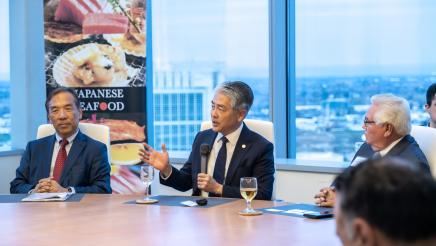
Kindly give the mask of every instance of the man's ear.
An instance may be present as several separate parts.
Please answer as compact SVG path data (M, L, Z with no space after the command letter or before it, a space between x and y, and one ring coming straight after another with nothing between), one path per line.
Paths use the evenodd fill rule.
M248 113L246 110L242 109L243 110L238 110L238 122L242 122L245 118Z
M369 223L365 220L361 218L355 218L353 221L352 226L351 224L354 233L352 235L351 241L352 241L354 245L375 245L376 238L375 229L371 227Z
M389 137L391 134L392 136L392 134L394 130L393 125L389 123L388 123L386 124L385 125L385 130L386 128L384 135L385 137Z
M47 117L48 123L53 124L53 122L51 120L50 114L51 113L47 112Z
M430 107L430 105L426 104L425 104L424 108L426 109L424 110L428 112Z

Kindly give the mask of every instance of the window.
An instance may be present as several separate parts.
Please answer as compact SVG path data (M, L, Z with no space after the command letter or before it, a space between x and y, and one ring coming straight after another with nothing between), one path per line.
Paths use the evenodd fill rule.
M270 119L269 106L269 81L268 6L268 0L219 0L213 1L191 0L182 1L176 0L156 0L152 2L153 54L153 63L154 129L155 148L160 148L163 139L171 151L189 151L196 133L199 131L201 122L210 119L209 110L214 88L221 82L232 80L242 80L251 86L255 95L255 102L247 118ZM166 130L170 125L172 130L170 137Z
M392 93L406 98L411 106L413 124L422 124L428 117L422 108L425 103L425 91L430 84L436 82L436 47L434 43L436 36L436 27L433 22L436 11L436 2L431 0L416 1L398 0L379 1L375 0L337 0L333 1L313 0L295 0L295 61L296 75L295 94L296 106L295 110L296 140L296 155L297 159L324 160L331 160L348 163L355 153L355 143L362 141L362 122L372 95L380 93Z
M0 150L9 150L11 146L11 141L10 130L11 126L10 107L10 73L9 62L10 64L9 55L9 1L0 1L0 29L2 33L2 37L0 39L0 54L2 54L0 57Z

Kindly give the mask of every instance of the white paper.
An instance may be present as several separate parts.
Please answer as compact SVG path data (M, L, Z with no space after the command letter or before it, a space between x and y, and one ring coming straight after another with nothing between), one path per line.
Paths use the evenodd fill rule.
M191 207L198 206L198 204L192 201L188 201L190 200L186 201L184 201L180 203L186 206Z
M26 197L21 200L25 202L44 201L64 201L72 194L67 192L63 192L61 193L33 193Z
M272 209L265 209L266 211L275 212L282 212L285 210L276 209L270 208Z
M309 210L295 209L290 209L292 210L288 210L283 213L287 213L299 215L302 215L308 212L309 212Z

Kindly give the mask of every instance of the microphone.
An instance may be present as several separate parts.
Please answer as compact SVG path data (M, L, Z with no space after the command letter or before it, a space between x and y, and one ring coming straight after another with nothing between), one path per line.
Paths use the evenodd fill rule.
M201 168L200 172L203 173L207 174L206 166L207 164L207 159L210 152L210 148L209 144L205 143L202 143L200 146L201 164ZM203 198L196 200L196 203L200 206L206 206L208 202L206 198L203 197Z
M207 163L208 156L210 152L210 148L209 144L205 143L204 143L200 146L201 164L201 173L207 173L206 167Z

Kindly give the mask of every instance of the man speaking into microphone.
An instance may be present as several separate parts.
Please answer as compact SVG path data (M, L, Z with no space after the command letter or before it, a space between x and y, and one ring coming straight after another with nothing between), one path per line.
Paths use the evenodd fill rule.
M162 146L162 152L158 152L148 145L144 144L145 149L141 150L139 154L142 160L160 170L160 183L172 187L180 191L186 191L193 188L192 196L207 196L240 198L240 177L257 177L258 191L255 199L270 200L272 196L275 170L273 152L273 144L258 134L250 130L243 122L253 102L253 92L248 85L240 81L222 83L216 88L214 96L211 102L211 112L212 128L198 133L195 138L189 158L180 171L169 164L169 156L164 143ZM206 144L211 147L208 157L204 149ZM201 165L202 156L207 161L203 171Z

